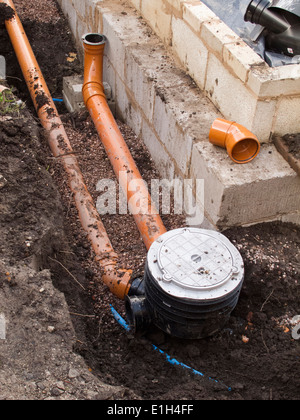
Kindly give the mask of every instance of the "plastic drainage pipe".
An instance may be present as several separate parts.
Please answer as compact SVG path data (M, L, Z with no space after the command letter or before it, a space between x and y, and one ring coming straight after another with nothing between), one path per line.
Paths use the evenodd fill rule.
M300 54L300 4L299 0L278 0L274 1L268 0L251 0L243 20L258 24L265 28L265 34L266 48L271 51L279 52L288 56L295 56Z
M149 249L152 243L165 232L166 234L166 229L151 199L149 192L133 159L126 143L111 112L106 99L103 86L103 57L105 45L107 40L105 35L90 33L83 36L83 42L85 53L83 96L86 106L92 118L100 138L112 165L116 176L127 199L129 208L134 218L142 238L147 249Z
M94 205L93 200L86 186L76 158L74 154L70 143L47 86L31 47L21 22L15 10L14 3L10 0L0 0L0 3L4 3L14 11L12 18L6 20L5 24L30 93L37 112L41 122L48 134L48 139L50 147L54 156L61 159L63 165L68 177L69 185L74 197L82 227L86 231L96 256L96 260L100 263L102 270L102 280L117 297L124 299L130 289L130 285L132 270L125 270L118 267L118 256L114 251L99 215Z
M209 137L210 142L215 145L227 149L228 154L235 163L244 164L251 161L259 154L260 148L260 143L257 137L242 125L222 119L216 119L213 124L210 130Z
M278 34L283 32L289 29L291 25L285 20L285 18L275 11L268 9L272 6L272 2L269 0L252 0L248 6L245 16L245 21L251 21L251 23L256 23L267 28L273 32Z

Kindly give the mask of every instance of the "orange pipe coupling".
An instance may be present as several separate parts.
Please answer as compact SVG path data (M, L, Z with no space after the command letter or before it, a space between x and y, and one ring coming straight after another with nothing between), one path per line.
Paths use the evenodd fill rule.
M83 42L85 53L83 96L86 106L89 111L107 154L113 167L116 176L127 198L129 209L132 213L143 240L148 250L155 240L164 233L166 233L166 229L157 210L152 202L149 192L133 159L126 143L111 112L106 99L103 86L103 58L105 45L107 41L105 35L89 33L83 36Z
M14 11L14 17L6 21L6 27L12 43L30 93L37 112L41 122L48 134L48 138L50 147L54 156L61 159L62 163L67 174L70 188L73 193L79 216L83 229L86 231L95 253L96 260L100 263L102 270L102 280L117 297L124 299L130 289L130 285L132 270L125 270L118 267L118 256L114 251L103 224L95 207L91 196L86 187L82 174L68 138L49 91L39 66L33 52L21 22L16 13L14 5L11 0L0 0L0 3L4 3Z
M215 145L226 149L231 159L236 163L243 164L252 161L258 154L260 150L260 143L257 137L242 125L222 119L216 119L211 128L209 135L210 142Z

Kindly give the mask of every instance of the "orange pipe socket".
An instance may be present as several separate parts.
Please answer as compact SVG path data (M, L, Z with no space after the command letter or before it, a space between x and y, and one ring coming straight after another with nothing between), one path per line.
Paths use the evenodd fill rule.
M215 145L221 147L226 148L231 159L236 163L243 164L252 161L258 154L260 150L260 143L256 136L243 126L234 122L221 119L216 119L211 128L209 135L210 142Z
M113 167L116 176L127 198L128 204L147 249L149 249L152 243L160 236L167 231L155 207L152 202L149 192L133 159L127 145L111 112L106 100L103 85L103 57L105 45L107 40L104 35L91 33L83 36L83 42L85 53L83 96L86 106L89 111L107 154ZM137 188L131 188L134 184Z
M118 256L114 251L98 213L94 205L93 200L87 189L77 161L62 123L52 99L49 91L39 66L33 52L21 22L16 13L12 0L0 0L0 3L4 3L14 11L14 16L6 21L6 26L17 57L40 120L47 133L50 147L54 156L60 159L68 176L69 185L74 197L82 227L86 231L96 256L96 260L100 263L102 270L102 280L117 297L124 299L130 288L130 283L132 271L118 268Z

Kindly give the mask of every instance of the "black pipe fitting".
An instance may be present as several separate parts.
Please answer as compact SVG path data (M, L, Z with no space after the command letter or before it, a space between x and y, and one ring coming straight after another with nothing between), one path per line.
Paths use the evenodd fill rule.
M130 329L136 336L140 336L146 333L150 326L152 322L151 312L147 303L146 295L135 296L131 296L127 295L125 302L125 307L126 311L127 319Z
M179 298L175 298L161 291L146 265L145 279L138 278L134 281L131 289L125 300L125 306L127 319L131 332L138 336L144 335L152 324L169 334L180 338L189 339L191 338L196 339L206 337L212 335L224 326L237 303L241 289L236 290L220 302L194 302L192 303L187 300Z
M137 277L132 281L130 289L128 293L128 296L144 296L145 294L145 285L144 278L142 277Z
M268 8L271 4L270 0L252 0L247 9L245 16L245 21L249 21L252 23L260 24L262 26L266 27L268 30L277 34L281 33L289 29L290 25L284 18L284 17L273 11Z
M274 3L269 0L252 0L248 6L244 19L245 21L261 25L265 28L265 33L266 47L268 50L277 52L289 56L300 55L300 17L296 14L277 6L278 1Z

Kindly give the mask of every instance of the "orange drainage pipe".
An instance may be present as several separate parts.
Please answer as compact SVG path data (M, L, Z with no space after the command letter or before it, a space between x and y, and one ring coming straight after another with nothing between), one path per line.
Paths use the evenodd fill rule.
M209 139L211 143L220 147L226 148L231 159L236 163L243 164L252 161L258 154L260 150L260 143L257 137L242 125L222 119L216 119L211 128L209 135Z
M89 111L94 123L123 191L127 198L129 209L133 216L140 232L142 238L147 249L149 249L152 243L160 236L167 231L157 210L153 204L147 187L144 182L125 141L111 112L106 100L103 85L103 57L106 40L104 35L91 33L83 36L83 41L85 53L84 81L83 88L83 96L86 106Z
M33 52L21 22L15 10L14 3L10 0L0 0L0 4L4 3L13 10L12 16L6 22L6 27L12 43L38 115L43 126L48 133L50 147L54 156L61 159L65 170L68 176L69 184L70 188L73 193L82 226L86 232L96 255L96 260L100 263L102 270L102 280L117 297L124 299L130 288L130 284L132 271L118 268L118 256L114 251L98 213L94 205L93 200L87 189L77 161L62 123L52 99L49 91L39 66Z

